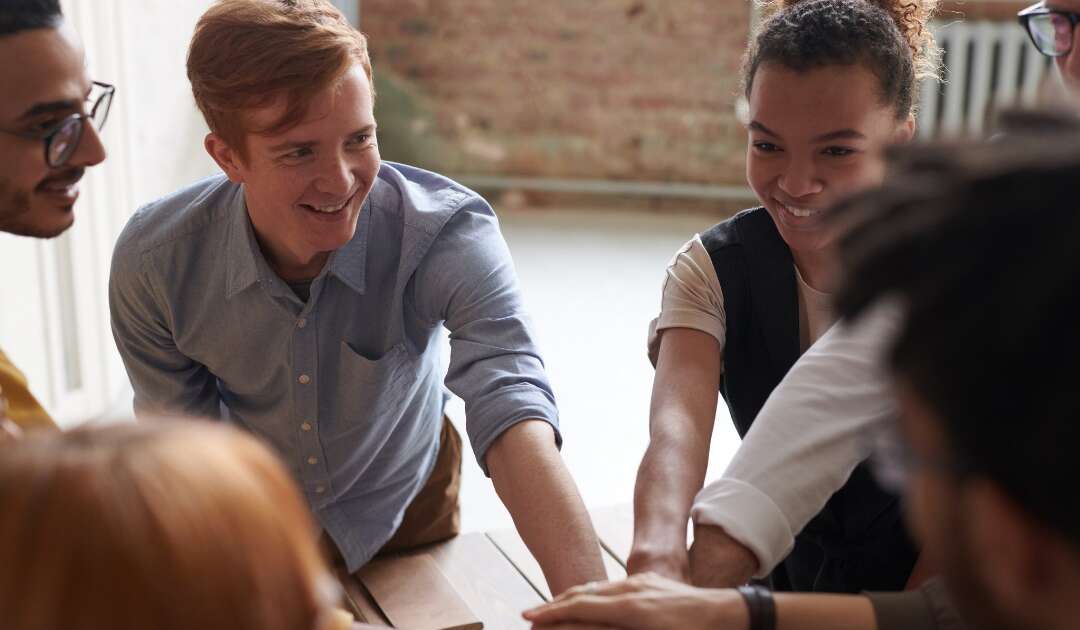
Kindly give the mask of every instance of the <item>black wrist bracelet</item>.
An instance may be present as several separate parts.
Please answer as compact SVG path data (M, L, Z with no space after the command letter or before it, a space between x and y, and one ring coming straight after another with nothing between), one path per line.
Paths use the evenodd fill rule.
M776 616L775 603L771 591L759 585L744 585L738 587L737 590L746 602L749 612L749 630L776 630Z

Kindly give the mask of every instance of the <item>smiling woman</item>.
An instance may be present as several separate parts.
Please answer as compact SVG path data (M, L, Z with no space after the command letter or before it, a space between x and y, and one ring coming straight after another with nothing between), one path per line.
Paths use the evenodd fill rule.
M830 292L835 255L833 229L823 221L825 211L842 198L883 181L883 148L913 137L917 80L934 69L934 44L926 27L934 0L786 0L762 26L744 61L744 85L748 103L747 180L761 204L713 227L688 242L669 265L660 315L652 324L648 349L657 369L651 411L651 443L641 466L635 496L637 520L630 572L655 571L676 578L690 575L685 533L693 496L702 485L719 386L740 436L745 434L769 395L798 357L833 323ZM782 590L852 591L903 588L916 557L901 520L897 498L879 489L867 471L860 469L797 540L793 552L779 567L761 566L745 544L736 547L725 576L693 575L708 584L738 585L753 575L770 577L773 587ZM707 510L695 514L698 540L731 540L747 533L719 531Z

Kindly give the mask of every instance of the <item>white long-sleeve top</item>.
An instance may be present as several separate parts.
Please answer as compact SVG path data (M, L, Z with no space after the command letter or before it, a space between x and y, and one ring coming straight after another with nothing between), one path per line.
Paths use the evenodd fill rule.
M876 432L897 416L897 405L881 361L883 352L899 326L901 309L894 303L879 304L853 324L837 323L804 353L769 397L722 477L699 491L691 512L694 523L719 526L754 553L760 563L758 578L767 575L792 549L795 537L822 508L831 496L844 485L855 467L869 456Z

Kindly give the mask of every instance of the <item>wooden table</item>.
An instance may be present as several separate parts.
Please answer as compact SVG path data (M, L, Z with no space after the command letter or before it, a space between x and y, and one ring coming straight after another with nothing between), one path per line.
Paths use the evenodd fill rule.
M448 541L406 553L383 557L358 572L357 577L338 573L359 622L371 624L423 630L452 627L474 629L478 620L488 630L507 630L531 627L521 616L521 612L549 600L551 595L539 566L513 529L464 534ZM625 563L632 543L632 506L628 504L590 511L601 544L603 558L610 580L626 577ZM457 618L470 613L472 622L455 625Z

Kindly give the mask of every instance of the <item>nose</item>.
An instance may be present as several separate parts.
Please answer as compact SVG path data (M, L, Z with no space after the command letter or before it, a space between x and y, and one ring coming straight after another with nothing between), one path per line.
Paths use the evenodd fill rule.
M338 153L329 157L327 162L320 171L320 175L316 182L316 189L320 192L335 196L338 201L353 191L356 180L351 164L345 155Z
M804 158L792 158L778 179L777 184L782 191L793 199L820 193L823 188L823 181L818 177L813 160Z
M99 164L106 159L107 153L100 135L98 131L90 121L86 121L79 143L67 164L73 166L85 168Z

